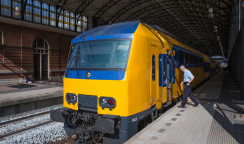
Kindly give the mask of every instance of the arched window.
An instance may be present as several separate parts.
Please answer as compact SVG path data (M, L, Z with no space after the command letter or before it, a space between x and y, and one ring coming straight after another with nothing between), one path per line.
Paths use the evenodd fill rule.
M75 14L72 12L70 12L70 30L75 31Z
M81 20L81 16L80 15L76 15L76 19L78 20L77 27L77 32L82 32L81 28L82 24L81 26L82 23Z
M1 15L8 16L10 17L11 15L11 1L9 0L1 0Z
M21 8L21 1L12 1L12 6L13 8L18 7L19 7L20 10ZM15 18L19 19L22 17L20 16L16 16L15 14L15 10L12 10L12 16Z
M3 33L4 32L0 31L0 45L3 44Z
M56 11L61 14L59 16L59 21L58 26L59 28L63 28L63 19L64 21L63 17L64 19L63 10L61 8Z
M34 2L33 0L33 7L34 5L33 10L33 21L37 23L40 23L40 21L41 9L40 11L41 6L40 2L35 0Z
M50 6L50 25L52 26L56 26L56 8L54 6Z
M64 13L64 29L69 29L69 25L70 25L69 21L69 17L70 17L69 11L65 10Z
M27 0L27 2L25 10L25 20L30 21L32 21L32 0Z
M49 8L48 4L44 3L42 3L42 24L48 25L49 23L48 18L49 20Z
M36 54L47 54L48 52L48 44L46 40L42 39L36 39L33 44L34 52Z

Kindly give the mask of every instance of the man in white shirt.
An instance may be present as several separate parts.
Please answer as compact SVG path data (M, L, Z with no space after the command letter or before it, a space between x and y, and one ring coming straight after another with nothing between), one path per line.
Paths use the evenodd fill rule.
M185 88L184 89L183 96L183 100L180 106L178 107L180 108L184 108L187 101L188 96L189 96L191 100L195 103L194 107L197 107L199 104L196 100L192 92L191 91L192 82L194 79L194 77L191 72L187 69L186 69L184 65L181 65L180 68L182 72L183 70L184 74L184 78L182 84L181 82L181 87L184 83Z

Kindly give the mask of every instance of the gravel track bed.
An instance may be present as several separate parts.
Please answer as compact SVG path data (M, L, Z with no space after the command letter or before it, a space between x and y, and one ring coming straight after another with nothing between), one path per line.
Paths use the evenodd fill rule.
M29 111L23 113L11 115L3 117L0 117L0 126L1 124L1 123L10 121L15 120L26 117L37 114L50 111L51 110L62 108L63 106L61 103L60 105L56 105L40 109Z
M3 134L10 133L16 131L18 131L25 128L37 125L45 122L50 121L50 115L49 113L47 114L35 117L25 120L18 121L13 123L8 124L0 127L0 135L5 135Z
M49 143L53 141L60 141L60 140L68 138L63 127L63 123L53 122L52 123L46 124L46 125L35 128L21 133L20 134L7 137L6 139L0 140L0 144L39 144L45 144Z

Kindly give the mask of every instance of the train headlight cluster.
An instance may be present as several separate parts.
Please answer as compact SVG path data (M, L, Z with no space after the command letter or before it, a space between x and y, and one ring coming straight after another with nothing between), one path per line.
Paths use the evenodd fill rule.
M114 108L116 104L116 102L114 98L110 97L100 97L99 100L99 105L103 108L101 109L108 108L110 109L108 110L112 110L112 108Z
M68 104L72 103L73 105L77 102L77 98L76 94L68 93L66 95L66 100L68 103Z

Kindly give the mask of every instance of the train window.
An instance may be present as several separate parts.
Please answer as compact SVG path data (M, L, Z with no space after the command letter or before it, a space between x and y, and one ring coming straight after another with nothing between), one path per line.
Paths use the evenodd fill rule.
M179 63L184 63L184 52L183 51L179 51Z
M154 82L155 78L155 60L156 62L155 58L156 60L155 55L153 55L152 58L152 79Z
M187 53L185 53L185 63L188 64L189 64L189 54Z
M194 57L191 53L190 55L190 63L193 64L194 64Z
M203 58L199 57L199 62L197 63L201 64L201 59Z
M166 61L166 57L164 57L164 67L163 71L164 75L164 79L166 79L166 68L167 62Z
M195 60L195 64L198 64L199 59L198 61L199 57L198 56L194 57L197 58Z

